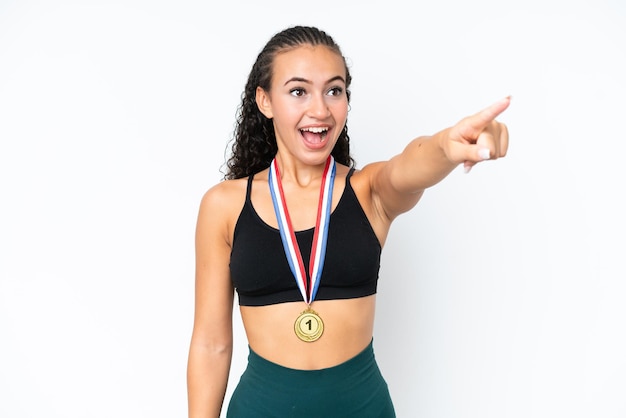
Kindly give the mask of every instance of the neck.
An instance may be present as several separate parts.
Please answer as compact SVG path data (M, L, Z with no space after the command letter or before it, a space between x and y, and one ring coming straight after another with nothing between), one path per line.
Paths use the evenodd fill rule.
M323 174L327 159L325 159L318 164L307 164L294 158L286 158L279 153L278 152L275 158L277 162L282 182L293 182L302 187L306 187L311 183L320 179Z

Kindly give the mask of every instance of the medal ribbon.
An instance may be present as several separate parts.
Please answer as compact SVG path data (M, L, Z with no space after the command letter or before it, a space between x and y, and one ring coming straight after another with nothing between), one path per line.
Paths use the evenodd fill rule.
M323 267L326 249L329 222L332 203L332 193L336 169L336 164L333 156L328 156L322 177L316 222L309 265L309 273L310 283L307 283L307 276L302 257L288 211L284 194L278 166L276 159L271 162L268 179L270 190L279 227L282 242L289 265L305 302L310 305L315 298L318 289Z

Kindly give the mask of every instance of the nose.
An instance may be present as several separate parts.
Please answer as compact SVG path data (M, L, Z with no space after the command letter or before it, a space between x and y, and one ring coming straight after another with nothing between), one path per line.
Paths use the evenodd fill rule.
M312 96L309 109L309 115L317 119L323 119L327 118L330 114L329 106L328 105L323 94L316 94Z

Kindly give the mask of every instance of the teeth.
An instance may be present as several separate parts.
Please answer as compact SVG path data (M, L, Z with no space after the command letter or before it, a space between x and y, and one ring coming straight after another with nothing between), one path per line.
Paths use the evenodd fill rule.
M329 128L316 127L312 127L310 128L302 129L302 131L306 131L314 133L323 133L329 130L327 129Z

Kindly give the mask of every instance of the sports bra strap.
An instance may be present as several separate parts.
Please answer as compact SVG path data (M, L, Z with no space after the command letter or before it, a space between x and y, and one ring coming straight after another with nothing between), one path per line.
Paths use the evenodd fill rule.
M254 178L254 174L253 174L248 177L246 195L246 202L249 203L251 202L251 196L252 182Z
M349 183L349 181L351 177L355 170L355 168L353 167L351 167L346 177L346 183Z

